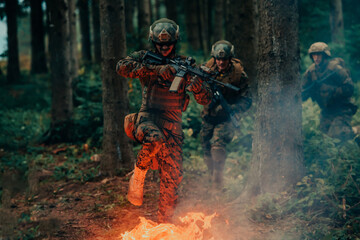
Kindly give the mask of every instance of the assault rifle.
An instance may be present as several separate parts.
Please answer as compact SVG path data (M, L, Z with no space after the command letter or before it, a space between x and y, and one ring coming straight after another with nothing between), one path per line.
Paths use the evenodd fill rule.
M197 76L209 84L213 92L213 100L219 103L229 116L234 126L237 128L239 127L238 120L233 110L229 106L222 94L217 85L229 88L235 91L239 91L240 89L230 84L221 82L215 79L214 74L206 71L200 68L192 66L194 64L195 60L189 57L184 60L179 58L171 59L158 54L153 52L147 51L143 57L142 62L146 64L157 65L170 65L175 69L176 73L169 90L171 92L177 92L181 82L187 73L193 76Z
M326 81L336 73L337 72L333 71L332 72L328 74L319 80L314 81L307 87L302 91L303 93L308 91L314 87L315 86L320 84L321 83Z

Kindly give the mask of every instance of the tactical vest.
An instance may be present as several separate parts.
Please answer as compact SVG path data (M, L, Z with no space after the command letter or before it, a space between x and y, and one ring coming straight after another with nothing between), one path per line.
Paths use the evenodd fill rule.
M185 96L184 92L180 88L177 93L169 92L169 87L165 87L155 82L156 83L147 87L144 87L143 102L147 109L153 109L151 108L162 110L182 110L183 104L184 104Z
M222 78L221 77L221 82L228 83L234 82L235 81L241 78L242 74L244 71L244 69L240 60L235 58L232 58L231 61L234 70L229 74ZM204 65L209 68L213 71L216 71L216 63L214 58L212 58Z

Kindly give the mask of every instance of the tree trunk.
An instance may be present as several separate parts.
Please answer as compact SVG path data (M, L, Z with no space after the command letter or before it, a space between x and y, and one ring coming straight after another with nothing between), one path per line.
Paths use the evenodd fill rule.
M155 20L160 19L160 15L159 11L160 5L160 0L154 0L154 10L153 8L154 14L153 12Z
M63 126L71 120L73 113L73 108L71 78L69 67L70 61L70 48L69 25L69 9L68 0L47 0L47 6L50 18L49 21L50 25L49 30L49 46L50 58L51 80L52 97L51 120L52 128L56 128L58 126ZM62 133L65 137L69 137L70 131L68 134Z
M172 0L165 0L166 13L166 17L176 22L177 22L177 5L180 4L176 1Z
M253 94L256 94L256 72L257 60L258 38L257 36L258 32L258 23L257 0L245 0L241 1L235 0L228 0L227 9L227 21L226 38L234 45L235 49L235 56L242 60L245 70L249 77L251 83L251 87Z
M209 53L210 49L209 50L210 46L209 23L209 0L203 0L199 1L199 10L200 24L197 26L199 27L198 31L200 32L201 36L201 43L202 49L205 54L205 55Z
M199 23L200 25L198 14L197 12L199 8L199 4L198 1L189 0L185 0L184 6L185 12L185 20L187 36L187 40L190 44L192 48L192 49L196 51L201 49L201 37L199 29Z
M260 18L259 45L258 80L258 101L254 134L253 139L253 155L246 187L242 197L266 193L279 193L287 190L300 180L304 172L303 161L301 129L301 90L299 74L299 51L298 28L298 12L297 1L279 0L259 0L259 7Z
M125 19L126 33L131 35L132 37L134 34L134 26L133 22L134 14L136 3L132 0L125 0Z
M69 20L70 48L70 75L72 79L72 80L78 77L78 70L79 66L78 59L77 38L76 19L77 21L76 14L76 0L68 0L69 10Z
M151 24L150 19L150 8L149 1L151 0L138 0L138 21L139 41L138 41L140 44L139 48L142 49L148 49L150 46L148 39L149 28Z
M215 0L215 11L214 22L213 39L213 43L214 43L220 40L224 39L224 15L224 0Z
M43 15L42 4L43 0L30 0L31 16L31 73L35 74L42 73L47 73L47 65L45 51L45 36L43 19L44 13Z
M100 24L99 5L99 0L92 0L92 15L93 33L93 37L94 55L94 59L97 64L101 64L101 48L100 29Z
M7 77L7 83L15 83L19 81L20 75L19 58L18 41L17 30L18 26L17 22L18 0L5 0L5 10L7 18L7 23L8 45L8 54Z
M114 175L116 170L120 168L129 169L134 161L134 155L129 141L124 131L124 118L129 109L127 96L128 86L125 78L117 75L115 68L117 61L126 56L126 40L125 27L124 0L100 0L100 23L102 31L101 37L102 55L102 78L104 126L103 135L103 151L101 161L101 169L104 174Z
M89 5L88 0L78 0L78 4L80 20L81 41L81 44L82 58L85 62L86 63L90 63L92 59L91 52L90 32L89 13Z
M332 42L337 44L344 45L344 40L345 42L344 35L344 26L343 15L342 4L342 0L330 0L330 18L331 36Z

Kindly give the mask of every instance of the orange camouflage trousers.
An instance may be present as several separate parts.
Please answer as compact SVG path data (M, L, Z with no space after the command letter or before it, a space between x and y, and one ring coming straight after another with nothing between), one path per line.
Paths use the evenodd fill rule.
M135 136L137 140L143 142L142 147L137 156L137 161L136 166L143 170L147 170L151 167L159 170L160 184L160 190L158 216L158 222L168 222L171 218L173 216L178 196L177 191L182 179L183 170L182 169L182 146L183 138L181 128L181 123L175 123L180 131L174 131L174 125L168 122L168 124L156 123L149 119L140 117L135 132ZM167 126L170 129L166 129Z

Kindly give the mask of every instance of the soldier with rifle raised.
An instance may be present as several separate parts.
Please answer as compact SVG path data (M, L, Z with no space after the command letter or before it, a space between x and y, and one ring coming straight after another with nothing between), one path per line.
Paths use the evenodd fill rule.
M158 169L160 178L160 188L158 218L158 222L169 222L173 215L177 199L177 190L182 179L182 146L183 142L182 121L182 112L186 110L189 99L187 92L192 92L196 101L200 104L209 104L212 98L212 94L208 85L199 78L194 78L186 72L175 69L176 65L170 65L171 61L181 62L187 66L194 66L194 61L190 58L177 55L175 51L177 42L179 38L179 27L174 21L165 18L155 21L149 28L149 39L155 48L151 51L140 50L119 61L117 65L117 73L125 77L139 78L142 88L142 104L138 113L127 115L125 119L125 131L129 137L141 143L142 147L138 154L134 172L130 180L127 198L134 205L143 205L143 189L145 177L149 168ZM153 60L151 64L148 59ZM161 60L156 63L156 59Z
M328 45L323 42L316 42L310 46L308 52L314 63L305 71L303 78L303 86L302 99L304 101L310 98L318 104L321 109L320 122L320 130L331 137L340 139L342 141L346 141L350 139L354 139L355 135L351 126L351 118L357 112L357 107L350 100L354 92L354 86L349 71L345 66L344 60L340 58L332 58Z
M213 44L211 54L212 58L204 65L208 70L213 73L215 78L224 85L211 85L214 97L210 105L205 105L202 114L202 120L203 118L201 133L203 152L204 150L204 159L211 177L212 185L215 190L221 190L223 187L223 176L225 161L227 156L226 149L226 145L234 138L235 129L239 127L238 122L240 116L249 109L252 103L252 99L249 89L249 81L240 60L234 57L234 46L228 41L222 40ZM237 89L224 87L225 83L237 87Z

